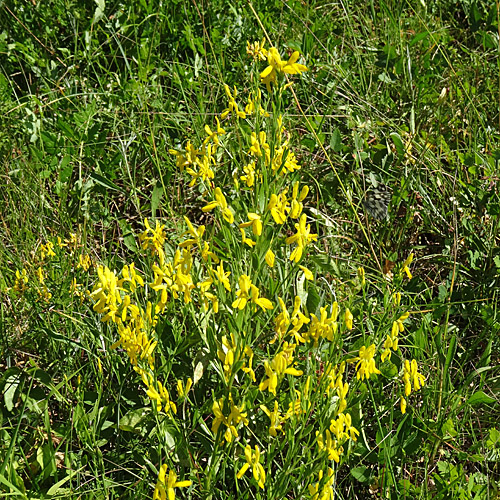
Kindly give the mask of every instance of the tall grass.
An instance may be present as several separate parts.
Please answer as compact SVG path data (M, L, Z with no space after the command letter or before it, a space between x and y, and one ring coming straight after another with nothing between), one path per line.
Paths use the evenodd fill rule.
M2 4L0 95L2 171L0 274L1 314L1 397L0 492L15 497L164 498L171 486L179 498L498 498L498 278L500 266L498 247L498 94L498 8L485 3L397 3L254 2L230 4L221 0L204 5L192 2L100 4ZM284 63L269 89L261 80L269 60L247 54L247 44L265 40L264 49L276 47L285 64L297 49L301 74L283 74ZM380 199L380 183L389 188L388 218L374 219L369 204Z

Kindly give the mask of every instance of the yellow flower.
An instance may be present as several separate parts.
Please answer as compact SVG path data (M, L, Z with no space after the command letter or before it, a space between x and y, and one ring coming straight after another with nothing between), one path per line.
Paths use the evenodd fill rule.
M353 316L349 309L346 309L345 314L345 321L346 327L350 330L352 330L353 326Z
M240 180L246 183L247 187L253 187L255 183L256 171L255 172L256 166L255 162L251 162L244 167L243 168L245 175L240 176Z
M247 245L251 248L256 245L256 242L254 241L250 238L246 237L246 235L244 229L240 228L240 230L242 238L242 243Z
M133 294L138 286L144 287L144 282L142 277L136 272L134 262L129 265L124 265L122 272L122 283L129 283L130 290Z
M320 309L320 317L318 318L315 314L311 314L311 324L308 331L304 336L305 340L313 339L315 348L317 346L320 338L324 338L331 342L333 340L338 327L337 321L338 315L338 303L334 302L331 309L330 317L328 317L327 308L322 306Z
M264 485L266 477L264 468L260 463L260 452L259 447L255 444L255 452L252 451L250 445L246 445L245 450L245 456L247 463L244 464L237 474L237 478L240 479L250 467L252 468L253 476L260 488L264 489Z
M220 188L216 187L214 192L215 200L209 203L202 208L202 212L207 212L212 210L217 207L221 207L223 218L230 224L234 223L234 218L233 214L229 208L226 200Z
M239 290L237 292L237 299L232 303L232 307L241 310L245 307L250 297L250 288L252 284L250 277L246 275L241 275L238 282L239 286Z
M17 270L16 269L16 274L15 272L16 277L14 285L12 289L17 293L23 293L26 291L28 282L28 278L27 273L25 268L24 267L21 271Z
M193 177L189 185L191 188L195 184L198 179L200 179L204 182L208 180L214 179L215 174L210 165L215 165L216 161L212 153L216 149L216 144L206 144L203 149L201 157L196 159L193 165L196 168L187 167L185 171Z
M293 185L292 196L290 200L291 204L290 212L289 214L291 218L296 219L301 215L303 207L302 201L305 199L309 191L309 187L307 185L303 186L299 196L298 190L299 184L298 181Z
M402 396L401 395L400 401L400 405L401 413L404 414L406 413L406 409L407 405L406 399Z
M92 264L92 263L91 259L89 255L80 254L79 257L79 261L77 265L77 269L82 268L85 272L89 269Z
M308 490L313 500L334 500L334 493L333 486L335 478L334 471L329 467L327 472L328 474L328 479L322 489L320 494L319 490L320 484L323 478L324 474L323 470L320 470L318 474L318 482L314 484L308 484Z
M180 151L173 149L169 149L169 153L176 157L176 166L182 171L187 166L195 164L198 156L202 154L201 152L192 145L190 141L188 141L185 147L185 152Z
M339 387L339 386L344 387L342 378L345 371L346 362L342 362L339 367L339 365L332 365L331 362L327 362L324 372L321 376L321 380L325 378L328 383L326 390L327 395L329 395L330 391Z
M237 427L241 422L247 427L249 422L247 418L247 414L244 410L244 402L241 409L233 403L232 398L229 399L230 413L227 417L223 414L224 403L224 399L222 398L213 402L212 410L215 416L212 426L212 432L216 435L222 422L227 428L223 436L227 442L232 442L233 438L238 438Z
M391 358L391 350L392 348L395 352L397 350L398 346L398 338L390 335L387 335L386 341L384 343L384 349L385 349L381 356L381 361L384 362L386 358L392 359Z
M188 378L185 387L182 380L177 380L177 389L179 398L183 399L186 398L191 388L193 383L191 378Z
M240 310L244 309L248 301L249 300L257 306L259 306L263 309L272 309L273 305L272 302L265 298L260 297L260 293L257 287L253 285L249 276L245 275L241 275L238 282L240 288L237 292L237 299L232 303L232 307Z
M277 72L281 72L289 74L299 74L302 72L307 71L307 67L296 62L299 59L300 55L298 51L293 52L288 61L283 61L280 56L278 51L275 47L271 47L268 51L267 56L268 65L260 75L262 82L266 84L268 92L271 92L270 85L271 82L276 83L276 78Z
M409 312L407 312L402 315L397 320L393 322L392 332L392 336L395 337L397 336L398 332L402 332L404 331L404 327L403 322L404 321L409 317Z
M222 344L221 348L217 350L217 354L219 358L222 362L226 381L229 381L233 366L236 360L238 361L237 357L238 347L235 338L234 333L231 333L231 342L228 340L226 335L222 336Z
M405 386L405 395L408 396L412 393L412 385L413 383L413 390L418 391L421 387L425 385L425 378L422 374L418 372L418 367L417 363L415 359L413 359L410 364L409 360L405 360L404 367L403 375L403 379Z
M267 209L271 211L271 214L274 220L278 224L284 224L287 218L287 214L290 209L288 201L286 195L286 190L279 195L273 193L268 204Z
M257 382L256 381L255 373L252 367L254 353L250 346L246 345L244 349L244 353L248 358L248 362L245 360L242 366L242 371L248 374L253 382Z
M166 237L165 226L160 224L157 219L155 229L152 229L147 218L144 219L144 224L146 228L144 232L139 235L139 239L141 242L141 247L145 250L151 250L152 253L162 254Z
M153 496L153 500L175 500L175 488L186 487L190 486L192 482L188 480L184 481L177 481L177 474L172 470L170 470L167 477L167 472L168 468L167 463L161 466L159 473L158 480L154 492Z
M210 301L212 304L213 313L217 313L219 309L219 304L218 299L216 295L208 291L214 282L211 278L199 283L197 285L200 291L200 298L202 302L202 307L204 311L208 311Z
M409 280L413 279L412 278L412 275L410 271L409 267L413 259L413 253L411 253L408 258L407 258L403 264L403 272L405 272Z
M265 255L265 260L269 267L273 268L275 263L275 255L271 248L269 248Z
M250 288L251 290L251 302L260 307L264 310L267 309L271 309L274 307L271 301L265 298L261 297L260 296L260 292L258 288L254 285L252 284Z
M271 164L272 170L280 175L284 175L288 172L293 172L300 169L301 167L298 163L294 152L290 151L287 146L288 146L288 141L286 141L278 147L280 148L275 148L274 155ZM282 133L281 129L278 133Z
M204 242L203 243L203 247L201 252L201 256L204 262L208 262L210 258L213 263L217 264L219 263L219 259L216 254L212 251L210 249L210 244L206 241Z
M54 245L52 242L48 241L45 245L40 245L41 259L41 260L45 260L46 257L52 257L56 256L55 252L53 251L54 247Z
M265 111L260 104L262 100L261 92L259 88L257 91L257 95L254 99L253 92L250 92L248 98L248 103L245 107L245 111L247 115L252 115L256 111L258 106L259 115L266 117L270 117L269 113Z
M93 307L93 310L103 315L101 321L105 322L110 321L117 322L119 307L122 302L120 291L124 291L122 286L123 280L119 280L113 271L111 271L108 267L98 266L98 272L99 282L95 285L90 297L96 302Z
M252 227L252 231L255 236L261 236L263 227L262 220L259 214L249 212L247 215L249 220L246 222L239 224L239 228L243 228Z
M74 294L75 296L80 297L81 301L82 302L84 301L85 295L83 291L82 292L83 285L82 284L78 284L77 281L76 277L73 277L72 280L70 287L70 293Z
M44 270L42 267L38 267L38 268L36 272L40 284L44 284L45 280L45 275Z
M256 61L261 60L265 60L267 56L267 51L264 47L265 43L265 37L260 42L256 41L251 43L247 40L247 46L246 51L248 55L252 57Z
M216 116L217 128L215 131L212 131L208 124L206 125L205 126L205 131L207 134L207 138L205 138L204 143L205 144L209 142L209 141L213 141L215 145L219 145L219 137L220 135L224 135L226 133L225 131L220 125L219 119Z
M318 431L316 432L318 447L320 451L326 451L329 460L333 460L338 463L340 459L340 456L343 452L343 447L339 446L337 440L333 438L330 431L326 429L325 433L325 437L320 433Z
M296 235L291 236L286 239L286 244L290 245L294 243L298 245L292 252L289 259L298 263L302 256L303 251L309 242L317 240L317 234L311 234L310 224L306 224L307 219L306 214L302 214L299 223L295 223L295 227L297 231Z
M283 350L276 354L276 355L271 362L265 361L264 366L267 378L267 379L260 383L259 390L263 392L267 389L267 390L276 396L276 390L279 378L283 377L283 375L288 374L295 376L301 376L303 372L294 368L293 366L293 353L296 346L295 344L289 344L285 341L283 344Z
M232 112L236 113L236 117L244 119L246 118L246 114L244 111L240 111L237 103L236 102L237 90L235 85L234 88L234 95L232 94L230 89L229 89L228 85L224 84L224 88L227 96L229 100L228 106L221 114L221 118L223 119L227 116Z
M141 368L137 367L136 369L140 374L143 382L148 388L146 392L148 396L151 400L156 402L157 411L160 412L163 407L166 413L177 413L176 405L171 401L168 391L158 379L155 384L155 382L152 375Z
M230 284L229 279L228 279L231 273L230 271L225 272L223 268L224 261L220 261L220 262L219 266L215 269L213 270L216 277L219 282L225 287L227 291L231 291L231 287Z
M189 229L183 233L182 233L181 237L184 237L185 235L189 235L192 237L182 242L179 246L180 248L189 247L196 245L201 248L202 239L205 231L205 225L200 225L196 230L188 218L184 215L184 219Z
M299 267L303 272L306 279L312 281L314 280L314 276L312 272L307 268L303 266L299 265Z
M365 279L365 271L363 267L359 267L358 270L358 275L360 279L361 285L363 287L364 287L366 282Z
M254 131L251 134L251 144L252 144L250 148L249 153L257 157L263 157L263 152L266 160L266 164L268 164L270 160L270 156L271 150L269 145L266 141L266 132L262 131L257 135Z
M264 405L259 406L270 419L269 435L273 436L278 436L278 431L282 431L284 434L281 423L283 418L279 411L278 403L276 400L274 403L274 409L275 410L271 411Z
M376 368L374 357L376 348L374 344L373 344L367 348L364 346L360 347L359 356L355 358L349 359L348 362L357 362L356 368L357 370L357 378L363 380L364 380L365 376L368 380L372 374L378 374L382 373Z

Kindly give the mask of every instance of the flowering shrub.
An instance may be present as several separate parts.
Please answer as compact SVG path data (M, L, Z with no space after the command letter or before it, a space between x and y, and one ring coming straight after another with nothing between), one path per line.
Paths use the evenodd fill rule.
M310 188L300 176L301 167L282 113L290 82L285 75L299 75L307 70L296 51L285 62L276 48L256 42L247 46L256 68L261 60L268 61L253 89L245 96L225 84L226 108L204 130L206 137L197 144L194 138L170 151L187 186L199 193L199 209L184 217L184 233L169 240L163 222L144 220L144 230L138 235L142 256L116 270L97 263L95 283L85 293L74 277L72 289L117 335L108 348L125 354L149 401L157 432L149 438L161 457L153 498L173 500L179 487L201 499L218 489L230 491L242 499L248 491L266 491L264 498L333 498L337 473L355 450L365 425L362 397L375 388L382 394L389 394L402 413L407 412L407 398L426 383L408 347L399 348L408 315L398 288L403 279L410 279L411 255L388 284L388 294L395 299L380 305L369 290L363 267L359 269L355 292L334 297L323 289L319 295L318 272L309 256L318 251L319 223L308 214ZM40 265L35 277L19 269L11 292L20 296L35 286L42 300L51 301L44 267L54 255L54 245L48 241L40 250ZM77 268L91 273L89 256L80 255ZM213 214L209 227L199 223L202 213ZM165 423L174 429L173 440L161 433ZM61 252L67 246L75 253L75 243L58 241ZM392 354L397 354L397 364L391 364Z

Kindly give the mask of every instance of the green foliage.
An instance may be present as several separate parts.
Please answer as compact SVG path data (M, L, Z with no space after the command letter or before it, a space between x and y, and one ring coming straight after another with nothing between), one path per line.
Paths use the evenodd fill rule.
M397 2L393 1L327 3L319 1L192 2L184 0L161 2L24 2L8 0L0 3L0 235L0 471L0 492L19 498L150 498L163 464L192 486L175 488L179 498L315 498L307 486L324 488L329 480L328 466L335 470L333 486L337 498L495 498L499 497L498 366L500 343L497 307L500 277L498 166L500 155L498 97L498 5L484 1ZM158 303L151 287L155 257L139 248L144 218L165 224L164 254L171 261L187 227L183 216L206 229L204 237L231 273L232 293L219 286L220 315L201 314L201 295L193 291L193 304L171 300L148 334L157 341L154 380L163 382L177 408L176 417L159 410L125 353L110 348L120 338L117 324L102 321L84 294L98 282L97 265L106 266L120 277L124 264L134 263L146 282L145 291L131 294L144 311L148 300ZM233 174L243 175L252 131L265 130L271 138L274 120L280 111L301 170L287 180L311 187L303 208L319 241L309 243L301 262L315 274L315 282L306 281L289 258L284 240L296 231L292 220L280 229L268 218L254 250L243 246L236 226L228 226L219 210L202 212L220 186L235 214L266 213L270 193L284 187L271 175L258 191L235 187ZM237 87L242 106L266 64L253 68L245 44L261 40L266 34L284 57L299 49L308 68L279 99L260 86L272 119L224 120L215 179L189 187L190 176L178 168L170 149L182 151L189 139L198 149L228 101L223 84ZM293 360L305 375L283 377L276 398L259 388L266 366L283 344L271 344L280 296L291 313L296 295L308 317L336 301L340 304L339 335L332 341L298 343ZM338 395L327 397L320 378L328 361L341 364L372 343L377 345L376 365L380 372L363 381L356 379L356 363L347 364L345 378L349 383L346 410L361 436L348 442L338 464L321 456L316 431L325 434L338 409ZM229 393L237 406L244 400L251 422L238 428L239 438L227 444L224 424L213 433L213 402L225 397L222 412L227 415ZM239 276L250 270L262 296L272 301L276 309L232 314ZM235 362L228 381L218 351L228 351L221 338L235 332L239 348L244 346L243 329L250 336L257 382L248 379L243 358ZM263 405L272 411L275 399L284 414L298 392L304 417L283 421L284 435L272 439ZM237 480L246 443L259 446L267 477L263 491L249 471ZM363 207L366 195L381 183L392 190L387 220L373 220ZM398 400L404 393L405 360L415 360L426 385L410 395L405 415ZM410 314L389 359L379 359L388 335L407 310ZM193 249L193 283L205 278L209 267ZM194 380L187 399L178 395L176 382ZM263 258L270 247L276 252L276 266L270 271ZM307 376L311 376L310 409L304 398ZM347 329L345 309L352 311L355 328ZM55 257L45 258L47 242L54 243ZM409 280L402 264L413 253Z

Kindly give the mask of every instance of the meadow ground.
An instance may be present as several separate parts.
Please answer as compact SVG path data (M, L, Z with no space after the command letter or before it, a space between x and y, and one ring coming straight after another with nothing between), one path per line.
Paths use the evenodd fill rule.
M477 0L335 2L287 0L51 1L6 0L0 3L0 208L0 498L365 499L500 499L500 393L498 297L500 288L499 214L500 105L500 3Z

